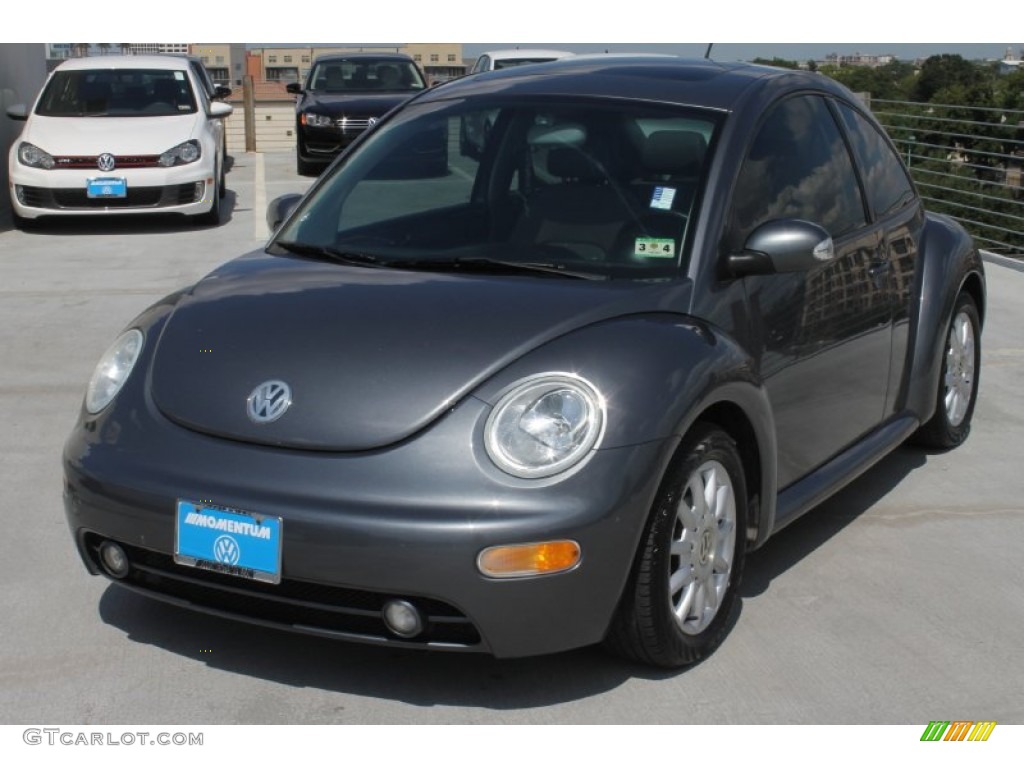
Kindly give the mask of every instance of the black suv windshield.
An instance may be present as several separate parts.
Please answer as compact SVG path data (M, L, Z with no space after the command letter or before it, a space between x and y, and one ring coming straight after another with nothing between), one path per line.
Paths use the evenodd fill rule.
M688 257L690 236L719 117L713 112L637 104L577 102L562 98L549 102L446 102L411 105L373 131L358 149L326 179L277 238L293 252L354 253L373 256L375 267L464 270L500 266L510 273L559 271L585 277L650 279L678 276Z
M95 70L69 70L55 73L45 88L36 111L38 115L58 117L145 117L177 115L195 113L197 108L191 85L185 71L158 69L99 69Z
M307 89L319 92L336 93L409 92L422 90L426 87L419 72L412 62L398 59L386 59L376 60L361 58L359 59L332 59L316 63L309 77Z

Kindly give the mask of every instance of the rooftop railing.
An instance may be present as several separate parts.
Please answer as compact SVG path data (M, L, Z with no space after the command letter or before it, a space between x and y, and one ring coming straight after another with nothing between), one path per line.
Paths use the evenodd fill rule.
M981 247L999 253L1018 256L1024 253L1024 187L1021 180L1024 163L1024 110L870 99L871 108L901 152L921 195L930 210L945 213L957 219L969 230Z

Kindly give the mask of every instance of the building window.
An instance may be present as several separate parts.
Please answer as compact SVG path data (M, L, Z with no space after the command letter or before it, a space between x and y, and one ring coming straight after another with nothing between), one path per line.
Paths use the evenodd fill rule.
M304 54L301 58L303 64L309 64L311 61L310 56Z
M447 61L450 62L455 62L456 60L456 55L454 54L448 54L447 57Z
M283 57L285 63L291 63L292 61L292 56L290 55L286 55Z
M224 57L222 56L216 56L216 63L221 64L225 63L224 62Z
M276 64L277 62L277 56L275 55L269 55L268 58L268 62L271 63Z
M421 62L422 58L421 54L415 54L414 57L414 61L419 62Z
M430 57L430 62L435 63L439 61L439 55L437 54L431 54Z

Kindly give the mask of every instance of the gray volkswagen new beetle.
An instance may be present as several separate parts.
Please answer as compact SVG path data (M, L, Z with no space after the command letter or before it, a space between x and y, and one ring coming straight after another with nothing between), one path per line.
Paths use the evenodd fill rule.
M419 94L360 138L304 196L276 200L267 215L276 231L265 248L237 259L140 314L102 356L64 453L66 514L85 567L143 594L213 614L315 635L392 646L487 652L503 658L548 653L601 642L625 657L668 668L695 662L715 648L729 627L747 554L907 440L949 449L967 438L977 393L986 283L977 249L955 221L927 213L896 151L871 115L851 93L823 76L744 65L654 57L582 57L468 77ZM465 124L489 126L471 157L458 151ZM424 173L424 157L438 157L438 141L448 156L447 173Z

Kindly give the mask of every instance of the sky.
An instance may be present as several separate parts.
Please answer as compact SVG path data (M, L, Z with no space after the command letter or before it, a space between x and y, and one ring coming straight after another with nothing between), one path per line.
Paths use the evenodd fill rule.
M921 4L902 0L859 0L839 5L818 0L774 0L770 3L734 0L693 4L680 0L646 0L588 4L566 0L519 0L488 3L484 0L392 0L340 4L337 0L299 0L291 6L262 5L252 0L250 7L272 9L243 15L244 3L211 4L206 0L177 0L171 13L139 14L137 0L49 0L46 24L40 26L37 9L28 4L6 4L0 25L0 42L51 42L131 40L137 42L225 42L291 45L365 45L412 42L462 42L467 58L489 49L520 46L561 48L577 52L644 51L702 56L709 42L714 41L713 58L727 60L778 57L797 60L822 59L830 52L892 54L907 60L939 53L959 53L967 58L1000 59L1008 46L1018 53L1024 45L1024 26L1010 28L1023 38L1021 42L992 42L993 35L1007 28L1000 20L1022 18L1017 0L977 0L961 8L956 23L949 13L924 11Z

